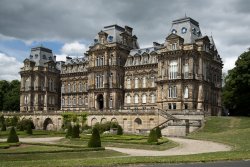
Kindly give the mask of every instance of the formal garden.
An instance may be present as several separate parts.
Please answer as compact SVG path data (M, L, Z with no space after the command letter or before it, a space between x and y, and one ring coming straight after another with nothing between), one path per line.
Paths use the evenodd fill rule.
M203 162L221 160L237 160L250 158L250 144L249 140L250 130L249 126L250 119L246 117L207 117L206 122L206 126L200 130L187 136L187 138L213 141L230 145L233 149L230 151L225 152L207 153L190 155L174 156L152 157L133 157L116 151L105 149L105 147L112 147L129 148L149 150L166 150L179 145L165 137L161 137L160 130L156 129L152 130L149 135L124 134L122 129L117 123L111 122L107 122L103 124L96 124L93 128L86 126L80 126L76 121L66 125L62 131L55 131L35 130L30 120L18 120L16 125L12 119L13 126L9 126L5 118L6 127L1 123L0 140L0 166L80 166L97 166L141 163L170 163ZM53 137L59 137L56 142L21 142L17 139L43 138L46 139ZM1 121L3 120L1 116Z

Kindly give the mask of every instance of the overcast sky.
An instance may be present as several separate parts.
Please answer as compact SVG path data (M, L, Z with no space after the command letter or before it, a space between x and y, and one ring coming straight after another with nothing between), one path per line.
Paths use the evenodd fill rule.
M224 72L234 67L234 63L238 56L250 47L250 0L212 0L208 1L202 0L106 0L8 0L0 0L0 79L12 80L13 79L20 79L18 72L23 60L29 55L31 47L43 45L53 50L54 54L58 55L58 59L62 60L67 55L82 56L98 32L105 26L113 24L117 24L122 26L127 25L134 28L134 33L138 38L140 47L144 47L151 46L154 41L162 43L170 31L172 20L184 17L186 15L198 21L203 35L213 35L219 53L223 59L224 65Z

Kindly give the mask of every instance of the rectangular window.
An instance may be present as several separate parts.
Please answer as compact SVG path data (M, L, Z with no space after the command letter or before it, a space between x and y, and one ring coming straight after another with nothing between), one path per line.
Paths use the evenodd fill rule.
M190 78L189 77L188 64L185 64L184 67L184 78L186 79Z
M127 97L127 104L130 104L131 102L131 96L129 94Z
M146 88L146 84L147 80L146 82L146 77L143 77L142 84L143 88Z
M151 87L155 87L155 78L153 77L151 77Z
M135 88L138 88L139 81L138 78L135 78Z
M171 98L176 98L177 96L177 90L176 86L170 86L168 90L168 97Z
M131 81L128 77L127 82L127 89L131 89Z
M178 64L176 60L172 60L174 61L170 61L169 70L169 79L177 79L178 68Z

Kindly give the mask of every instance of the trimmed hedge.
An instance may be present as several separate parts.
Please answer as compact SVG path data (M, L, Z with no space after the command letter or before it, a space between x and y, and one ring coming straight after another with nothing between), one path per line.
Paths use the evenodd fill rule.
M14 127L12 127L9 134L7 141L9 143L15 143L19 142L19 139L17 135Z
M69 124L67 129L66 138L71 138L72 134L72 126L73 125Z
M27 134L32 135L33 134L31 124L28 124L27 127L26 132Z
M72 129L72 133L71 137L74 138L80 138L79 134L80 136L80 128L79 124L75 125L74 125Z

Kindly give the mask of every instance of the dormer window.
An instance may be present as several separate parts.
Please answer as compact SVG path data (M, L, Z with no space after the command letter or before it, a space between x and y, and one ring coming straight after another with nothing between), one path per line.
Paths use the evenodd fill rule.
M45 59L47 59L45 54L44 56L43 54L43 59L47 60Z
M172 33L175 34L177 33L177 30L176 29L172 29Z
M185 27L183 27L182 30L182 34L185 34L187 32L187 28Z
M171 43L171 50L177 50L177 43L173 43L172 45Z
M38 54L35 54L35 58L38 58Z
M192 32L195 36L196 34L196 29L194 28L192 28Z
M98 41L98 39L94 39L94 43L97 43Z
M108 36L108 42L113 42L113 36Z
M33 59L33 57L34 56L30 55L30 59Z

